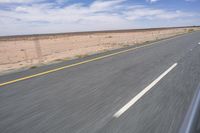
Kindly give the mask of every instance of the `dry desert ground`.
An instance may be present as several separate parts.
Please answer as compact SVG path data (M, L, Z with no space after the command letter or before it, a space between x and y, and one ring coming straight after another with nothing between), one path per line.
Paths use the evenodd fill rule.
M137 44L141 44L148 41L153 41L174 36L177 35L190 32L195 30L199 30L199 28L191 27L184 28L172 28L140 30L132 30L100 32L92 32L67 34L38 35L24 36L2 37L0 39L0 72L4 73L21 68L25 68L41 64L48 63L58 60L67 59L71 59L75 57L80 57L94 53L96 53L108 50L115 49L128 46Z

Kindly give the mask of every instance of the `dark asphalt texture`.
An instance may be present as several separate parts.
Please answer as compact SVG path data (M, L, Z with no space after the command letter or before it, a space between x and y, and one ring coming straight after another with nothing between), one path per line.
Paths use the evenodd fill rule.
M158 42L150 46L143 47L138 49L117 55L71 68L66 69L38 77L0 87L0 132L3 133L177 133L181 125L194 94L200 81L200 45L197 43L200 42L200 32L194 32L189 34ZM170 72L148 92L134 105L118 118L112 116L122 107L160 75L176 62L179 64ZM17 77L21 77L47 69L48 67L41 67L34 70L29 70L19 73L6 75L0 77L0 83L10 80ZM63 63L53 65L53 67L65 65Z

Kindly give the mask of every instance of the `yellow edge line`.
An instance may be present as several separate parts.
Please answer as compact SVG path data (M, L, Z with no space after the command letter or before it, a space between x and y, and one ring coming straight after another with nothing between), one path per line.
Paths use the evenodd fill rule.
M134 50L140 48L147 46L153 45L154 44L149 44L147 45L140 46L133 48L132 48L125 50L110 54L103 56L102 56L88 60L80 62L74 64L68 65L54 69L50 70L35 74L21 78L20 78L13 80L5 82L0 84L0 87L10 84L25 80L40 76L44 75L58 71L68 68L76 66L83 64L89 63L90 62L99 60L109 57L123 53Z

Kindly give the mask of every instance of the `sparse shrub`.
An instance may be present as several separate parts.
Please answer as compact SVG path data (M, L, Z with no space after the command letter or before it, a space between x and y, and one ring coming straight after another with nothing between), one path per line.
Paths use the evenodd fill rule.
M77 58L83 58L89 55L85 54L83 55L76 55Z
M55 59L57 60L53 60L56 61L62 61L64 59Z
M105 38L112 38L112 36L108 36Z
M123 47L129 47L131 45L127 44L124 44Z
M62 59L62 60L66 61L71 59L67 57Z
M145 41L145 43L150 43L152 41Z
M30 69L34 69L38 67L36 66L31 66Z
M188 32L193 32L195 30L193 29L189 29Z

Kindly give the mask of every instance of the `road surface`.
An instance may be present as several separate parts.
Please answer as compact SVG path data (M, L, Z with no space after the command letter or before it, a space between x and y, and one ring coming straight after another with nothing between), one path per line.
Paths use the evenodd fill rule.
M200 31L161 41L137 48L133 48L130 50L124 49L114 51L106 53L108 54L119 53L100 59L105 54L94 55L90 57L33 69L22 72L6 75L0 77L0 84L18 79L46 71L73 64L77 65L57 71L16 82L6 84L0 87L0 132L3 133L177 133L180 128L197 87L200 81ZM87 62L78 64L78 62L83 62L86 60L91 60ZM98 58L98 60L93 59Z

